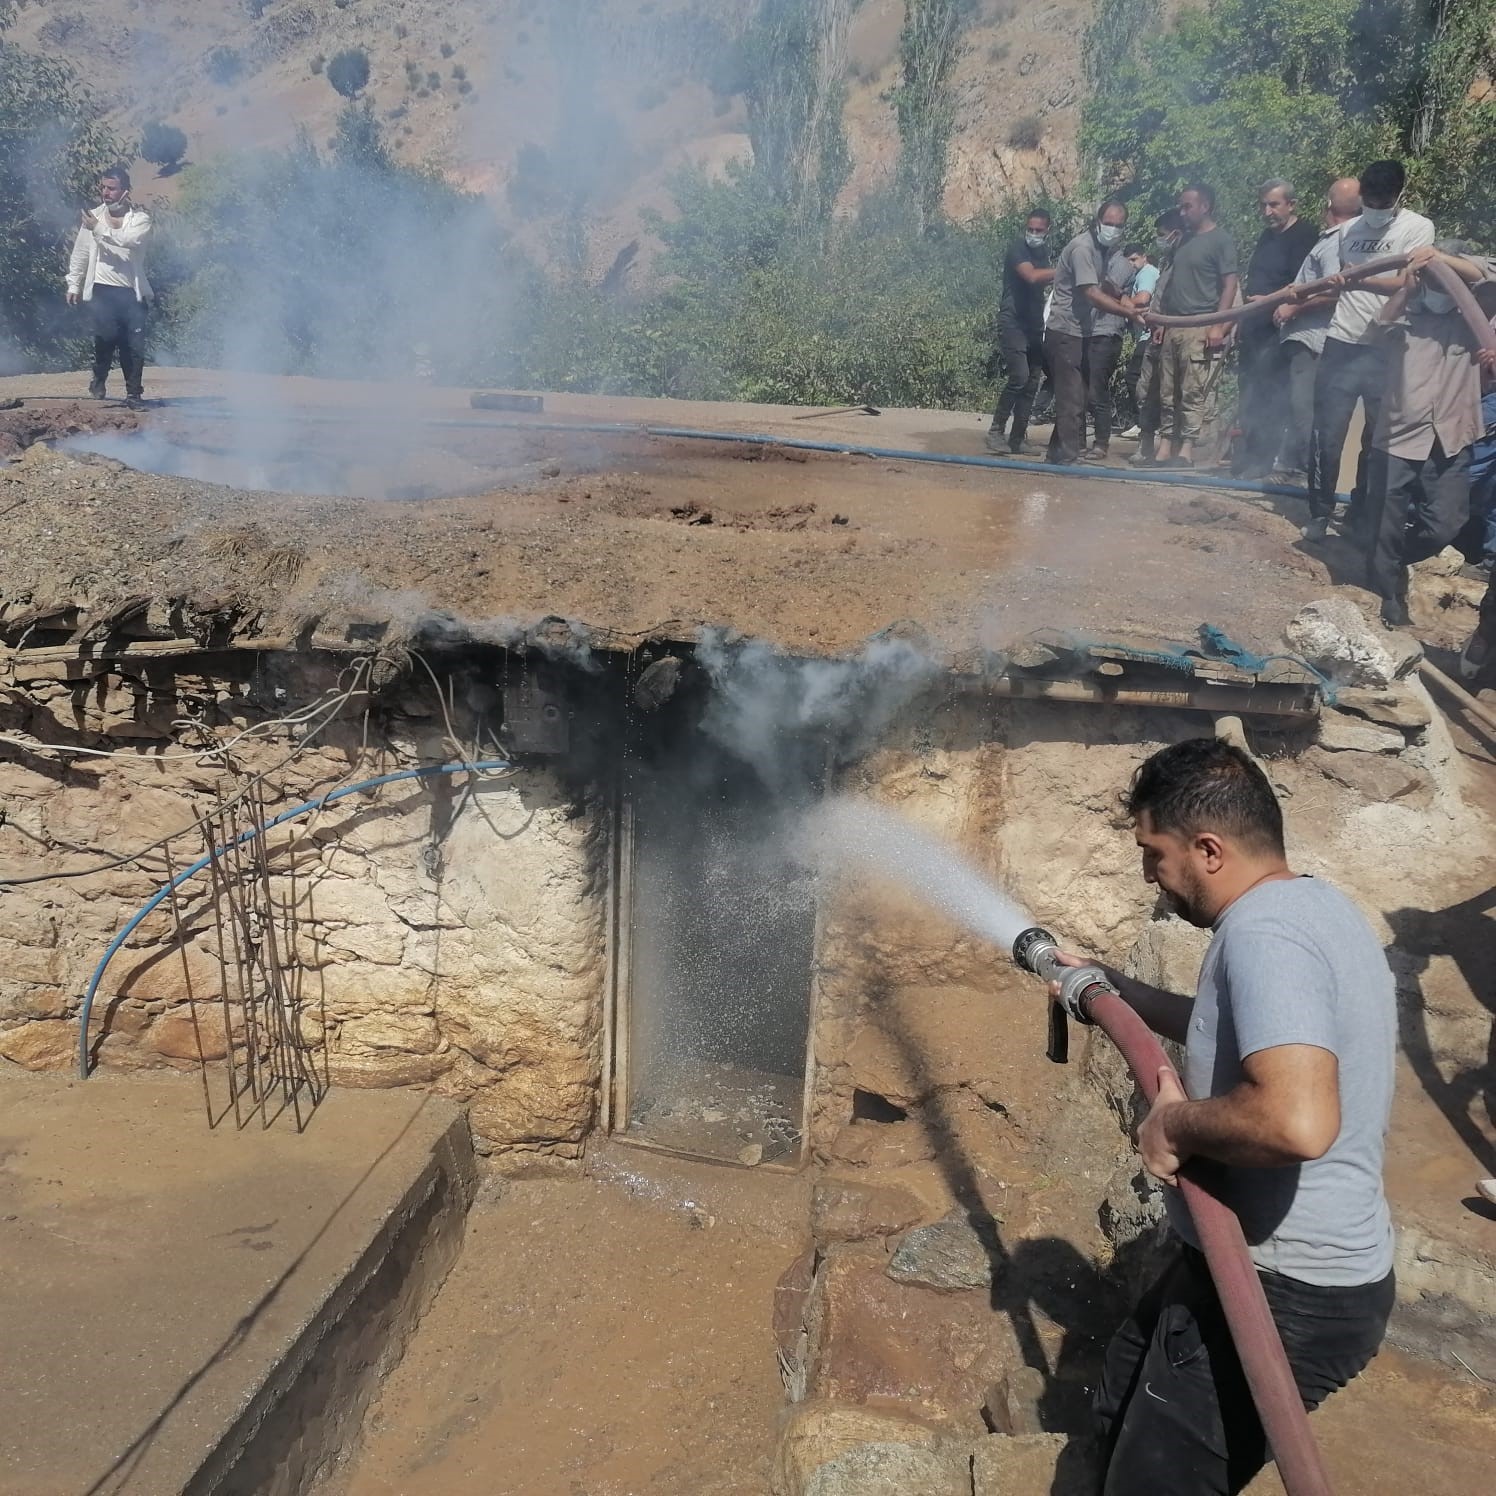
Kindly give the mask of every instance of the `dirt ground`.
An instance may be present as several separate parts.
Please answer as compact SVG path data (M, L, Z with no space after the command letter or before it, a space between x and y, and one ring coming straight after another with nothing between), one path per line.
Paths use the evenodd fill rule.
M42 447L0 472L8 544L0 561L0 598L13 607L81 601L95 613L145 592L194 612L233 612L245 636L374 623L408 637L452 617L491 635L556 614L589 627L596 641L653 634L687 638L712 623L809 653L844 650L889 627L912 625L953 657L1003 645L1040 627L1193 641L1202 621L1216 623L1249 648L1270 653L1295 610L1328 589L1337 556L1305 551L1279 505L1268 499L1102 477L1097 480L578 430L584 421L681 425L966 455L980 455L983 416L921 412L816 419L785 409L549 396L543 422L470 411L463 391L268 380L241 384L230 407L222 375L153 370L152 391L166 400L142 420L177 463L185 450L240 481L237 487L138 473L100 456L67 457ZM244 478L274 470L329 477L353 493L418 491L440 482L463 496L398 500L246 492ZM63 432L90 416L89 407L40 399L75 391L75 375L0 381L0 397L23 397L17 423L48 407ZM106 427L122 424L117 408L93 406Z
M352 1470L331 1482L324 1496L483 1496L500 1489L530 1496L735 1496L766 1491L782 1388L768 1319L776 1280L806 1243L809 1186L804 1177L689 1164L636 1149L595 1149L585 1179L512 1181L474 1207L462 1256L385 1387Z

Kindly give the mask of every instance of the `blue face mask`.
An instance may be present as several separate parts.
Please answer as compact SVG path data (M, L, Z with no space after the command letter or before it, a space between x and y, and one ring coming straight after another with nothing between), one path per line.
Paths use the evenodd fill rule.
M1118 225L1098 225L1095 232L1098 242L1105 247L1113 246L1121 239L1123 231L1122 227Z
M1028 247L1035 249L1043 248L1047 242L1047 236L1043 234L1037 234L1030 232L1025 234L1025 242Z

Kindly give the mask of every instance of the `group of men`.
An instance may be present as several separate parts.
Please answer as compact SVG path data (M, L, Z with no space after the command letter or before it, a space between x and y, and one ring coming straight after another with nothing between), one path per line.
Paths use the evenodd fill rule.
M1124 243L1129 207L1114 197L1050 260L1050 213L1036 208L1006 258L997 340L1007 376L987 439L989 451L1038 456L1025 440L1034 398L1046 372L1054 393L1054 423L1046 460L1059 465L1109 462L1113 422L1112 385L1129 327L1136 338L1127 374L1138 410L1136 466L1191 468L1200 463L1229 349L1236 346L1239 399L1232 470L1239 476L1308 490L1307 540L1325 540L1334 515L1341 458L1358 402L1364 419L1357 478L1340 532L1365 549L1369 585L1381 598L1384 623L1406 626L1408 567L1457 540L1475 564L1488 568L1496 551L1496 391L1482 397L1482 378L1493 370L1465 317L1428 269L1439 260L1496 307L1496 265L1457 240L1437 240L1431 221L1401 204L1406 175L1400 161L1382 160L1330 186L1319 225L1301 216L1295 187L1280 178L1264 183L1258 195L1264 226L1241 275L1233 237L1216 220L1216 192L1206 184L1190 184L1155 222L1153 246ZM1411 254L1408 267L1370 278L1353 273L1373 260ZM1272 307L1238 319L1224 315L1241 305L1272 299ZM1177 326L1158 320L1182 317L1203 325Z

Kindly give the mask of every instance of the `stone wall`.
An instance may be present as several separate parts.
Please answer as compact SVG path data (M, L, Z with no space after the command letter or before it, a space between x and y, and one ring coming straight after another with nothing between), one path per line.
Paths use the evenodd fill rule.
M575 1157L595 1118L599 1091L605 955L605 818L585 793L562 785L559 769L542 760L467 792L465 778L401 782L308 815L271 835L271 900L296 916L293 951L301 1031L311 1062L337 1085L425 1085L467 1103L480 1147ZM450 757L434 696L413 689L383 693L367 726L363 699L282 769L304 728L269 727L276 715L309 704L335 684L335 669L307 660L246 667L225 662L218 674L157 671L149 683L108 674L80 683L34 681L8 691L0 732L124 753L68 760L5 746L0 769L0 865L8 877L89 867L193 821L262 771L270 815L335 785ZM0 1057L30 1068L62 1068L74 1063L79 998L110 939L167 878L159 853L145 864L5 889L0 901ZM152 914L110 964L93 1011L98 1063L110 1067L197 1066L200 1042L212 1061L225 1054L222 980L208 878L183 886L186 971L169 903ZM234 770L190 756L193 729L171 726L193 715L222 738L260 723L268 729L233 753ZM202 853L201 837L190 833L172 846L178 869Z

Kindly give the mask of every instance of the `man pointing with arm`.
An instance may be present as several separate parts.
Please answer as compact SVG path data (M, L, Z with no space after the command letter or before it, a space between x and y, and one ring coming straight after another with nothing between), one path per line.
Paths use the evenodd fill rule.
M1111 974L1123 996L1157 1032L1186 1046L1183 1088L1169 1071L1137 1137L1145 1167L1169 1186L1192 1160L1211 1171L1212 1186L1239 1217L1304 1403L1310 1409L1365 1368L1381 1343L1394 1294L1392 1228L1382 1186L1383 1143L1392 1097L1395 1021L1393 980L1378 940L1356 906L1330 885L1293 873L1285 857L1281 811L1264 774L1245 753L1216 739L1196 739L1162 750L1140 766L1126 799L1145 874L1181 918L1214 932L1193 999ZM1095 1403L1108 1453L1105 1496L1200 1496L1241 1491L1268 1457L1264 1435L1186 1208L1172 1187L1164 1193L1176 1249L1172 1264L1138 1304L1109 1347Z

